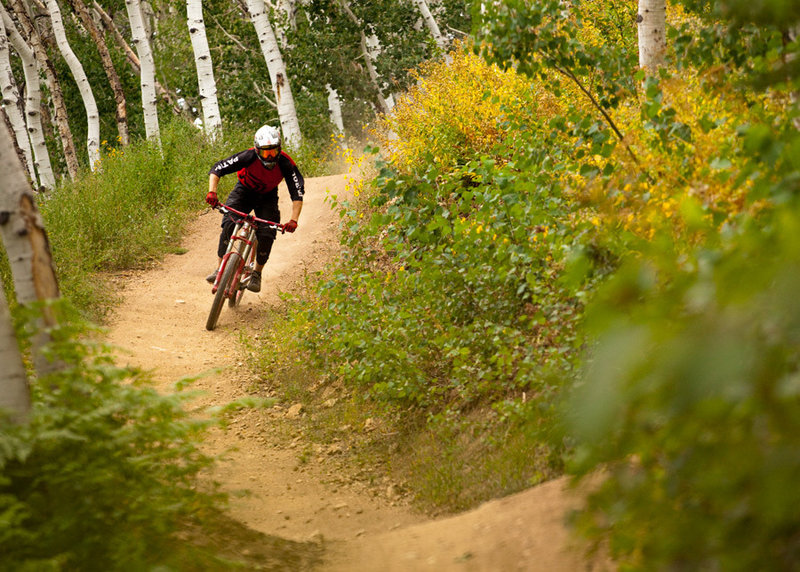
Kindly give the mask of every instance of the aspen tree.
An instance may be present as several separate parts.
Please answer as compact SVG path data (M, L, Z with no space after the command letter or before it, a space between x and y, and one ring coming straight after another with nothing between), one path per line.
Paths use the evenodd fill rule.
M641 69L645 70L648 75L655 75L658 69L664 65L666 53L666 0L639 0L637 21L638 31L639 63Z
M284 139L289 147L295 147L301 143L302 138L289 80L277 40L267 14L265 5L263 0L246 0L250 17L256 31L268 69Z
M363 59L369 75L370 82L376 95L376 100L379 110L385 114L390 114L392 106L388 99L383 97L378 75L375 67L373 54L376 48L374 39L372 42L374 51L370 52L368 39L364 32L362 24L360 20L351 9L348 0L338 0L340 6L347 17L358 27L360 35L360 47Z
M422 17L423 21L433 37L437 45L440 49L444 49L446 46L446 39L441 33L437 22L431 12L426 0L414 0Z
M137 76L141 74L141 63L137 55L124 38L111 18L95 0L92 4L92 11L100 21L103 27L111 33L117 46L125 53L126 59L129 63L131 68ZM155 86L158 96L163 100L168 102L174 114L180 114L180 109L176 102L178 98L176 94L165 89L156 78L155 81Z
M194 53L197 72L199 92L203 114L203 124L205 133L212 141L220 134L222 128L212 61L206 34L201 0L187 0L187 17L190 36Z
M328 106L330 118L336 129L335 132L338 135L344 135L344 128L341 104L337 91L328 84L326 86L328 94ZM347 147L346 143L342 140L341 143L342 148L346 149Z
M11 319L3 286L2 277L0 277L0 362L4 366L0 370L0 411L9 413L15 421L24 421L29 413L31 405L29 389L24 365Z
M60 293L50 253L49 241L43 225L43 220L38 210L23 167L13 147L12 136L4 123L0 127L0 168L4 177L3 185L0 185L0 232L11 270L17 300L22 306L39 301L44 302L60 298ZM32 338L34 367L40 376L54 371L60 365L47 359L41 349L50 340L46 329L55 325L55 317L45 308L39 333Z
M19 92L11 65L8 35L1 17L0 20L0 88L2 92L2 105L13 131L17 144L21 150L23 159L31 180L36 181L31 149L23 115L20 109Z
M98 107L87 77L82 65L72 49L67 39L60 9L56 0L45 0L50 17L57 45L61 54L68 66L76 83L85 108L87 119L87 150L90 169L94 171L100 159L99 145L100 141L100 127Z
M14 23L4 7L0 3L0 13L11 45L17 53L22 61L22 67L25 80L25 98L24 113L27 133L32 149L35 173L38 177L38 184L47 189L53 189L56 183L50 160L49 152L46 145L41 120L41 96L39 72L34 52L21 36Z
M124 146L129 144L129 134L126 105L126 99L120 78L113 63L110 52L103 36L91 16L83 0L69 0L70 4L79 17L81 22L88 32L96 46L107 78L113 91L116 107L116 120L120 143Z
M69 122L63 93L53 63L49 58L45 47L26 9L21 0L8 0L21 27L21 32L32 49L40 70L45 73L54 111L53 121L59 133L64 159L70 179L75 180L78 174L79 166L77 155Z
M155 83L155 65L143 18L139 0L126 0L125 4L131 28L132 42L136 50L140 64L140 83L146 136L148 140L155 141L160 147L160 131L158 117Z

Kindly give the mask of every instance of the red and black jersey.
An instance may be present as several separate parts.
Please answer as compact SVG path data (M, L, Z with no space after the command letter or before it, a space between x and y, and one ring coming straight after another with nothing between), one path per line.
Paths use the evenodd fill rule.
M285 179L292 201L302 201L304 193L304 180L292 158L283 151L278 158L277 168L269 169L265 168L258 157L253 147L235 154L216 163L209 172L221 177L236 172L240 183L248 189L258 193L265 193L276 191L280 181Z

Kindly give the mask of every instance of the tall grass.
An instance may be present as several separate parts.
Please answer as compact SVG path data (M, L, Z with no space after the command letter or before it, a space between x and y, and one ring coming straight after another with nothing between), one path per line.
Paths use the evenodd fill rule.
M193 126L176 119L161 127L161 148L148 141L141 141L124 148L105 146L100 168L95 172L64 184L41 198L39 206L45 219L63 295L68 298L86 315L94 319L100 319L113 301L113 293L100 277L104 273L140 267L174 249L191 214L203 208L209 169L214 162L238 150L247 138L241 133L233 133L211 144ZM226 190L235 182L224 180Z

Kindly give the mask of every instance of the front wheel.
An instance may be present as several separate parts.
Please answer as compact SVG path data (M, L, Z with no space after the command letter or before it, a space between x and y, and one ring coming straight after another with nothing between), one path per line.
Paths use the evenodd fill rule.
M215 328L223 306L227 291L240 264L241 257L238 253L232 252L227 261L218 285L206 325L206 329L210 331Z

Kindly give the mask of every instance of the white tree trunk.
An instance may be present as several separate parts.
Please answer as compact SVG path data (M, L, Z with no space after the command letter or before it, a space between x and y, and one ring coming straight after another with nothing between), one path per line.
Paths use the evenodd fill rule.
M136 50L140 64L140 80L146 136L148 140L154 141L160 146L160 133L157 109L157 101L155 85L155 66L151 49L144 25L141 8L139 0L126 0L126 9L131 26L132 42Z
M296 0L265 0L268 9L270 9L274 12L282 12L286 17L286 22L281 21L275 24L275 31L278 38L281 50L289 50L287 34L289 30L296 30Z
M11 413L13 421L21 422L26 419L30 411L30 396L24 364L19 349L14 329L11 322L10 315L3 287L2 279L0 277L0 363L4 364L0 370L0 410L5 410Z
M102 22L103 27L111 33L118 47L124 52L129 63L135 74L141 75L141 63L139 58L127 42L112 19L95 0L92 4L92 9L97 18ZM156 92L161 99L168 102L175 114L180 114L181 109L177 102L178 98L176 94L165 89L157 80L154 80Z
M12 127L17 143L23 154L26 168L32 181L36 182L36 176L33 164L31 148L23 116L20 108L19 93L11 66L8 36L2 18L0 18L0 89L2 89L2 105Z
M267 15L264 0L247 0L248 11L257 34L268 69L275 99L284 139L289 147L296 147L301 143L302 139L294 102L288 77L275 35Z
M637 21L638 27L639 63L641 69L645 70L650 75L654 75L660 67L664 66L666 55L666 0L639 0Z
M49 242L22 165L14 149L10 134L4 123L0 127L0 170L3 174L3 183L0 187L0 231L13 277L17 301L23 305L38 301L52 300L59 297L59 289L50 254ZM33 337L34 365L39 375L44 375L58 368L57 364L46 359L40 349L49 340L46 327L40 327L38 335ZM55 320L45 307L43 326L55 326Z
M795 25L790 28L787 33L789 42L796 42L800 36L800 25ZM800 99L800 92L796 91L791 91L790 98L792 102L796 107ZM787 62L793 62L796 58L796 52L792 52L787 55ZM792 121L795 128L800 130L800 117L795 117Z
M282 10L286 13L290 28L293 30L297 30L296 19L296 0L280 0Z
M107 78L111 86L116 104L116 117L120 143L125 147L130 143L128 127L126 99L120 78L114 66L110 51L105 41L105 37L99 29L97 24L90 14L88 9L83 0L68 0L70 5L91 37L97 48Z
M79 163L69 122L65 99L52 61L49 57L45 46L22 0L6 0L11 7L25 37L32 49L40 71L44 72L50 92L50 99L53 109L53 122L59 133L64 159L69 176L73 181L77 178L79 171Z
M206 34L201 0L187 0L187 14L188 26L195 57L201 103L203 112L204 128L206 134L212 142L221 132L221 120L218 103L216 86L213 69L213 65Z
M40 110L41 98L39 71L34 53L19 33L4 7L0 4L0 11L11 44L22 60L25 79L25 114L28 136L32 147L35 171L37 172L39 185L47 189L53 189L56 183L47 147L45 142Z
M343 133L344 131L341 103L338 94L330 85L325 85L328 92L328 106L331 120L338 132Z
M347 145L344 139L344 129L341 102L337 92L329 85L325 85L328 92L328 106L330 118L335 127L335 134L339 140L339 144L343 149L347 149Z
M441 33L438 25L430 10L426 0L414 0L414 1L418 8L425 24L431 33L438 47L442 49L446 48L446 39Z
M100 129L98 108L88 79L80 62L68 42L63 23L59 6L56 0L46 0L47 7L51 18L54 33L59 50L67 63L77 84L87 114L87 146L90 170L94 171L100 157L99 145L100 141Z

